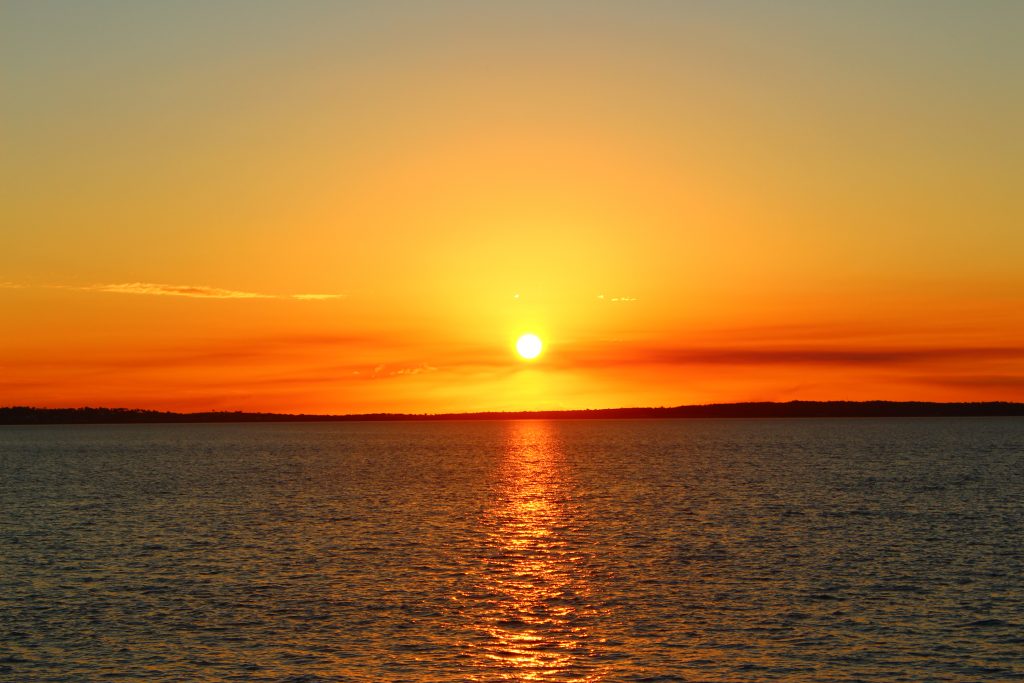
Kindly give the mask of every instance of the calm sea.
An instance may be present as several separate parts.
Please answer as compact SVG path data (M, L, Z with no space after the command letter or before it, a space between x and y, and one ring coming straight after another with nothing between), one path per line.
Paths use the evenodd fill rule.
M1024 419L536 421L480 422L0 427L0 681L1024 681Z

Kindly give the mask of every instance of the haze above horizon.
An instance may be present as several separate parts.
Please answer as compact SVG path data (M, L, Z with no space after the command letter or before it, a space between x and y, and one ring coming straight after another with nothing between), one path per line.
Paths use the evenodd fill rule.
M1024 193L1023 3L902 2L885 4L520 2L226 3L7 2L0 23L0 319L0 405L123 405L158 410L323 413L519 411L754 401L825 400L1024 401ZM517 339L536 334L536 358L517 353Z

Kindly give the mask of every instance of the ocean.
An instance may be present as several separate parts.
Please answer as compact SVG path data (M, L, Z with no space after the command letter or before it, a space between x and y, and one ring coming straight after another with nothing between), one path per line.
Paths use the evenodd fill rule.
M0 427L0 680L7 681L986 681L1024 680L1024 418L613 420L35 426Z

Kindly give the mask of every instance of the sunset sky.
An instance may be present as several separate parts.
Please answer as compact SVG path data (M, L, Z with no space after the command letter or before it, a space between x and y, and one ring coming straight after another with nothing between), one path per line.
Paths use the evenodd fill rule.
M1024 2L353 2L7 2L0 10L0 405L82 406L352 413L612 407L791 399L1024 400ZM516 338L527 331L541 336L546 348L531 362L515 354Z

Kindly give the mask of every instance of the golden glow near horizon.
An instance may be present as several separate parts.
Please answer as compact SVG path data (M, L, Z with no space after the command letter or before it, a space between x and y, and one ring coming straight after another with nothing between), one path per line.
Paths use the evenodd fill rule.
M536 334L528 333L519 337L516 343L516 348L519 355L526 360L533 360L539 356L543 347L543 342Z
M138 3L8 2L0 28L0 139L0 404L328 412L519 410L791 399L1024 400L1024 205L1020 200L1024 63L1021 3L844 4L782 3L463 3L330 4ZM526 364L508 345L527 329L558 350Z

